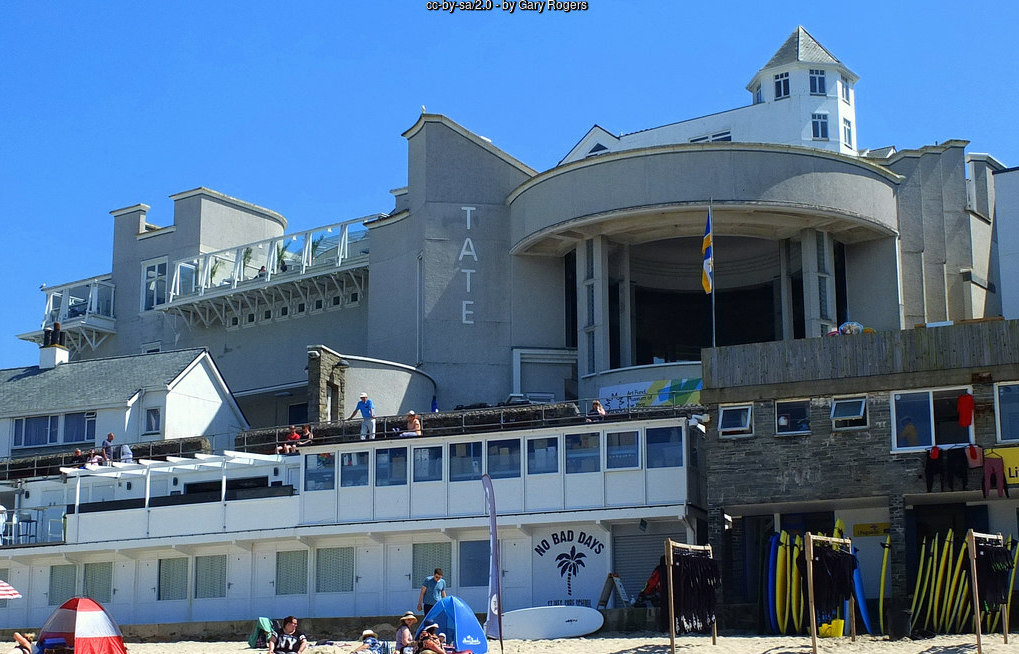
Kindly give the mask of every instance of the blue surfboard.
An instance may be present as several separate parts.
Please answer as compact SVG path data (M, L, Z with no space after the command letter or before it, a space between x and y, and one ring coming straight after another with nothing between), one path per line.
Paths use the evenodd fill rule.
M863 579L859 561L857 558L857 565L853 575L858 614L868 634L873 634L874 632L871 626L869 614L865 597Z
M776 594L776 573L777 557L779 546L780 534L773 534L769 540L768 572L767 577L768 582L767 587L768 591L766 601L768 623L773 634L779 632L775 600Z

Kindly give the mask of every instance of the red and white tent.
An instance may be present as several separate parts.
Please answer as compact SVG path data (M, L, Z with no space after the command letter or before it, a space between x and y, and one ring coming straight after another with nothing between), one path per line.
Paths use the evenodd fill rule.
M8 583L0 579L0 599L17 599L22 597L21 593Z
M127 654L119 626L102 606L96 601L86 597L76 597L67 601L52 613L43 626L37 638L37 651L42 651L41 647L55 639L63 639L68 647L73 647L75 654Z

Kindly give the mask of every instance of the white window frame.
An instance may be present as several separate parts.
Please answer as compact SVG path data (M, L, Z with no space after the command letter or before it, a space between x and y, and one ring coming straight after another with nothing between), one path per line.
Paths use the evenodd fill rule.
M868 397L864 395L859 396L837 397L832 399L830 415L833 430L842 431L865 429L869 426ZM847 416L836 417L839 406L857 404L859 404L859 410ZM862 420L864 424L851 424L855 421L859 421Z
M777 100L790 97L790 76L788 72L774 74L774 83L775 99Z
M827 96L826 72L824 69L809 69L810 83L810 95Z
M813 140L829 141L829 126L828 122L829 114L825 113L813 113L811 117L811 127Z
M848 147L853 148L852 122L847 118L843 118L843 138L844 144Z
M1019 382L1001 382L994 385L994 399L996 440L998 443L1009 444L1019 443L1019 433L1013 438L1003 438L1002 431L1001 396L1001 388L1014 388L1019 395ZM1019 416L1017 416L1017 426L1019 426Z
M763 99L762 84L758 83L753 90L753 104L759 104L763 103Z
M972 394L972 386L945 386L945 387L902 389L891 392L889 396L889 406L891 421L891 452L898 453L922 452L936 445L943 447L959 446L974 443L974 426L972 421L968 428L968 439L966 443L958 444L953 443L947 444L938 442L934 419L934 394L945 391L960 392L965 391ZM919 444L913 447L905 446L901 447L897 446L900 417L897 415L896 404L896 395L905 394L917 394L926 393L928 398L931 444Z
M604 467L605 472L610 472L630 470L636 470L642 468L642 443L641 430L635 428L631 429L621 427L617 429L608 429L604 430L602 439L604 451L603 459L605 464ZM610 467L609 450L609 435L634 434L634 439L635 457L636 461L634 465Z
M158 306L165 304L169 296L169 269L167 257L160 257L147 260L141 262L141 288L140 307L142 312L154 310ZM162 277L163 287L163 303L153 302L152 306L148 306L149 292L149 278L148 271L155 267L155 275L153 278L157 284L160 278L158 274L158 268L161 264L164 268L164 272Z
M840 75L842 88L841 96L842 100L848 104L851 104L851 87L848 78L844 75Z
M143 428L143 434L158 434L162 433L163 423L161 407L146 407L142 417L144 421ZM155 412L156 418L158 425L156 429L150 429L150 421L149 417L152 412Z
M18 450L22 449L55 446L61 444L62 434L62 414L48 415L24 416L15 418L11 420L11 446L12 450ZM35 418L47 418L47 442L39 444L25 444L25 427L26 421ZM15 437L19 421L21 425L22 436L20 445L15 443Z
M753 403L742 404L724 405L719 406L718 431L721 438L727 438L750 437L754 435L753 424ZM746 419L741 421L741 425L737 427L722 428L725 413L730 411L746 411Z
M775 436L803 435L811 433L810 424L810 398L796 398L792 399L775 400ZM807 429L782 429L780 423L780 405L790 405L794 404L798 405L806 403L807 425Z

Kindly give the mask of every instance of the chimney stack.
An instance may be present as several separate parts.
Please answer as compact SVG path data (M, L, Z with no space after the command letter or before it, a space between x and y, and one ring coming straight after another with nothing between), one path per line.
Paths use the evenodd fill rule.
M55 322L52 328L45 328L43 336L43 344L40 350L40 361L39 366L40 370L47 370L69 361L69 351L65 344L66 340L66 334L61 331L61 327L59 322Z

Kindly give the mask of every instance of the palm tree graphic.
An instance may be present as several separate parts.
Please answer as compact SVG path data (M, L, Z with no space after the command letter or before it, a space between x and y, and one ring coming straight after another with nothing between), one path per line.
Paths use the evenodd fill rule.
M586 558L586 554L577 552L574 545L569 553L563 552L556 557L557 566L560 570L560 575L567 577L567 587L568 595L572 596L572 589L571 585L572 577L578 574L580 568L585 566L583 559Z

